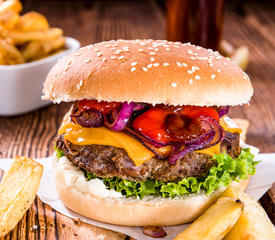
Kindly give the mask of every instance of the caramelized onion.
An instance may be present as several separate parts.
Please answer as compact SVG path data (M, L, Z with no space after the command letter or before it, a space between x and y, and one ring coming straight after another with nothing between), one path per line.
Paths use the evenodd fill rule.
M144 227L143 228L143 234L150 237L155 238L163 238L168 235L167 234L162 227L146 226Z
M104 120L103 116L98 110L94 109L91 109L87 111L73 111L73 113L71 115L72 120L76 121L77 123L83 127L89 128L92 127L102 127L104 124Z

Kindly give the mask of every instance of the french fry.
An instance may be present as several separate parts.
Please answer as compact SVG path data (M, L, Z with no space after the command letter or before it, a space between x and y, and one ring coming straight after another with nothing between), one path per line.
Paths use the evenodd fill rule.
M51 53L52 52L64 47L65 43L65 38L61 36L56 39L51 41L35 42L31 42L26 45L27 46L23 48L22 53L26 61L35 60L45 56Z
M1 52L4 56L5 60L6 63L7 61L7 64L17 64L24 63L25 61L22 54L20 52L16 47L11 44L7 43L5 40L1 40L0 38L0 46Z
M22 16L21 16L20 20L17 25L17 29L22 31L24 32L35 31L39 31L48 30L49 28L49 24L46 18L46 17L39 13L33 11L27 13Z
M223 238L229 231L233 226L238 219L241 214L243 206L242 202L233 198L225 197L220 197L217 202L213 205L202 215L174 239L175 240L219 240Z
M40 164L36 162L31 159L23 157L17 157L13 163L11 169L5 174L3 179L0 185L0 237L4 236L14 228L21 219L25 213L31 205L36 195L40 182L42 174L43 168Z
M11 41L15 44L21 44L32 41L50 41L62 36L63 32L60 28L52 28L44 31L40 31L22 32L17 30L9 31L9 30L4 33L7 38L11 39Z
M4 54L1 52L1 48L0 50L0 65L6 65Z
M22 11L23 7L20 1L18 0L9 0L5 1L4 0L1 4L0 2L0 14L1 14L8 10L12 10L14 12L18 13Z
M11 10L8 10L6 11L2 14L0 14L0 25L1 25L7 29L12 29L19 23L20 19L20 18L19 14Z
M0 0L0 65L8 65L19 64L40 59L56 53L61 50L62 50L65 44L65 40L62 29L56 28L50 28L47 18L42 14L32 11L20 16L19 14L22 10L22 3L18 0L5 0L7 1Z
M228 197L239 197L244 204L244 208L242 213L240 217L229 233L225 236L224 240L246 239L249 240L260 240L275 239L275 229L273 225L264 210L257 202L252 199L246 194L242 192L236 187L230 187L221 195Z
M249 51L247 47L246 46L242 46L235 50L236 51L232 54L231 59L233 61L242 69L245 70L248 64L249 58Z
M233 53L235 49L234 48L230 43L225 40L221 40L219 48L219 51L223 56L230 57Z

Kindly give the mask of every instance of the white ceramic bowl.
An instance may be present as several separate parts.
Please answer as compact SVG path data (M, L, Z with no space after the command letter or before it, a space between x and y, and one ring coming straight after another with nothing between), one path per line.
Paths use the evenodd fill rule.
M0 115L5 116L17 115L31 111L50 104L50 102L41 100L43 84L49 71L58 60L60 58L79 48L80 46L80 42L72 38L66 37L66 50L54 55L44 58L40 60L28 63L16 65L0 65Z

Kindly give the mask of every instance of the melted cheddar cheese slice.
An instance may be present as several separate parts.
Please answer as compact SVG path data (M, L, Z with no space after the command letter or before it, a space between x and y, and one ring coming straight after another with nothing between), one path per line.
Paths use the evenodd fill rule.
M102 127L98 128L85 128L77 124L71 122L67 122L62 125L58 132L59 136L60 135L64 134L64 138L70 142L77 145L93 145L91 144L106 145L113 146L119 148L123 148L127 152L129 156L134 162L136 166L142 165L145 161L149 160L155 156L154 153L149 150L138 141L132 137L124 133L120 132L115 132L106 128Z
M134 162L137 167L155 156L155 154L144 146L139 141L132 137L124 133L120 132L115 132L106 128L102 127L98 128L85 128L79 125L74 123L67 120L63 122L58 132L59 136L64 134L64 138L70 142L77 145L90 145L94 144L103 145L107 145L122 148L127 152L129 156ZM216 154L220 153L220 142L218 144L212 147L206 149L195 151L199 153L204 153L212 156ZM220 122L221 126L227 131L232 132L241 132L241 129L237 128L233 128L229 126L223 118L222 118ZM167 146L159 149L162 154L168 154L171 150L171 146Z

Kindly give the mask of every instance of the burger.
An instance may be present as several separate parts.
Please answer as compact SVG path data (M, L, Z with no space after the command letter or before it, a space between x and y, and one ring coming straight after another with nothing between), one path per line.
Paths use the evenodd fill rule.
M248 103L253 93L253 89L249 77L234 63L216 52L189 44L159 40L119 40L99 43L82 48L60 60L50 71L44 84L43 99L51 100L55 103L72 102L72 107L65 116L58 132L53 158L54 178L57 191L65 206L74 211L87 217L107 223L132 226L163 226L180 224L192 221L204 212L230 184L234 183L245 189L249 175L254 175L256 162L249 148L240 145L240 135L241 131L227 115L229 107Z

